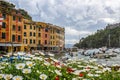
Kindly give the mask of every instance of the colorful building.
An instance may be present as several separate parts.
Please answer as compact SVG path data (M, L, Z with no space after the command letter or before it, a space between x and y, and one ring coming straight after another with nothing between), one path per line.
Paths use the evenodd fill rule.
M3 18L2 22L1 20L2 24L0 26L0 50L7 50L9 48L7 47L8 45L9 47L8 42L10 42L10 22L9 24L10 15L6 14L0 13L0 18Z
M32 21L31 17L28 14L25 10L19 9L20 10L15 9L15 5L12 4L4 1L0 1L0 50L3 50L9 52L22 51L39 50L51 51L62 50L64 49L65 39L64 28L62 28L58 26L51 24L43 22L38 22Z
M10 39L13 49L13 51L21 51L22 41L22 32L23 22L23 18L20 12L18 11L20 10L13 9L10 17L11 17L9 23L10 21L10 33L11 31L10 35Z
M65 32L64 28L62 28L58 26L51 24L49 24L50 28L50 48L52 51L56 51L63 50L65 45L65 40L64 42L65 36L64 37L65 33Z
M49 50L50 40L50 28L47 23L42 22L38 22L36 23L37 27L37 33L36 31L37 35L37 46L38 50Z
M22 26L23 24L22 19L23 19L21 14L18 10L14 9L15 6L14 5L7 2L1 1L0 2L0 18L3 18L2 23L2 25L0 25L0 48L1 50L5 50L9 52L15 51L19 51L21 50L22 36Z

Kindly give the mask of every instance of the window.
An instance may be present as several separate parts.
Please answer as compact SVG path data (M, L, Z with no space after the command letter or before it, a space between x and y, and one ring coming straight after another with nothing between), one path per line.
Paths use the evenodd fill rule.
M13 18L14 22L16 19L16 17L14 15Z
M35 40L33 40L34 45L35 44Z
M27 32L24 32L24 36L27 36L26 33Z
M53 40L53 45L55 45L55 42Z
M2 33L2 39L5 39L6 38L6 34L4 33Z
M52 36L49 37L52 39Z
M41 44L41 40L39 40L38 44Z
M38 37L41 37L41 33L38 33Z
M32 25L30 25L30 29L32 29Z
M52 30L50 30L50 33L52 33Z
M26 44L28 43L28 40L27 39L23 39L23 43Z
M18 21L21 22L21 18L18 18Z
M34 35L34 38L36 36L35 31L33 35Z
M19 25L18 27L18 31L21 31L21 27Z
M59 34L60 34L60 31L58 30L55 31Z
M35 25L34 27L34 31L36 29Z
M4 21L2 24L2 28L6 28L6 23Z
M46 27L45 32L48 32L48 28L47 29Z
M19 35L18 37L18 42L20 42L21 41L21 37Z
M45 38L47 38L47 34L45 34Z
M27 45L28 41L26 38L26 43Z
M18 14L18 11L16 11L16 14Z
M41 30L39 27L39 32Z
M52 46L52 41L50 43Z
M32 39L30 39L30 44L32 44Z
M26 25L24 25L24 29L26 29Z
M5 20L6 18L6 14L2 14L2 16Z
M12 30L13 30L17 29L15 27L15 25L13 25Z
M12 41L15 41L15 35L12 35Z
M25 44L25 39L23 39L23 43Z
M45 40L45 44L47 44L47 40Z
M30 32L30 36L32 36L32 32Z

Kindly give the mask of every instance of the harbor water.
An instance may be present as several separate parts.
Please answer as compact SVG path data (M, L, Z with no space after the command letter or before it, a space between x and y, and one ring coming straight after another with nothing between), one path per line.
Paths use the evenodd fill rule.
M73 59L71 58L76 57L79 59L82 58L86 60L91 59L96 59L96 61L97 63L107 65L107 66L118 65L120 66L120 54L116 54L118 55L116 57L112 57L104 59L92 58L89 57L91 56L80 55L82 54L77 53L75 55L74 54L73 57L68 54L67 52L65 56L70 59ZM77 56L76 55L77 54Z

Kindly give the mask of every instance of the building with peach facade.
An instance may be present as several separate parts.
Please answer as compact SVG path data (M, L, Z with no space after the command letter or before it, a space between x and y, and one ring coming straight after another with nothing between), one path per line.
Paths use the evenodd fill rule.
M1 20L2 24L0 26L0 50L4 50L8 52L15 51L21 51L22 37L22 32L23 18L21 14L18 10L16 10L14 5L10 3L2 1L0 1L0 18L2 18L2 22ZM7 5L8 4L10 5Z
M37 37L37 49L40 50L46 50L44 51L49 50L50 40L50 28L47 23L41 22L36 22L37 28L37 33L36 31Z
M22 36L23 28L22 30L23 24L23 17L19 11L20 10L13 9L12 12L11 16L9 17L11 17L9 23L10 21L10 38L11 44L13 45L12 48L13 46L13 51L21 51L22 41Z
M12 4L5 1L0 1L0 50L3 50L8 52L23 51L37 50L52 51L62 50L64 49L65 41L65 32L64 28L51 24L43 22L40 22L32 21L32 19L25 10L19 9L15 9L15 5Z

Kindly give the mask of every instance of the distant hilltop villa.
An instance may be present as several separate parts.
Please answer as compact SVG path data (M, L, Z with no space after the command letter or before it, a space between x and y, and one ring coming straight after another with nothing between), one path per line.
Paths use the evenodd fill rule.
M112 24L108 24L106 27L106 29L112 29L118 27L120 27L120 22L118 23Z

